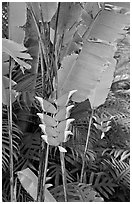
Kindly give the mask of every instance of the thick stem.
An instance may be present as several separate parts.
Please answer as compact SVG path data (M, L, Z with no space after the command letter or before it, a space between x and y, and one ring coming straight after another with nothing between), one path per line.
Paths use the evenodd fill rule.
M64 196L65 202L67 202L67 198L66 187L66 180L65 171L65 167L64 154L66 153L60 152L61 168L62 170L62 178L63 182Z
M81 174L80 179L80 183L84 182L83 181L83 177L85 164L85 159L87 151L89 141L90 133L90 132L92 121L94 110L93 108L92 111L89 122L88 130L86 142L85 146L84 155L84 159L82 165Z

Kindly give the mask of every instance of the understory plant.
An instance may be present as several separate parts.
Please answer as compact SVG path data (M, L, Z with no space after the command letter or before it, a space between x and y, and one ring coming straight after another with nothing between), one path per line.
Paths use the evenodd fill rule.
M120 202L129 201L130 182L129 123L129 88L130 84L129 61L129 2L123 2L48 2L16 2L4 3L3 1L2 8L2 36L2 66L3 74L2 79L3 83L2 87L3 123L2 137L3 181L3 201L28 202L34 201L41 202L103 202L117 201Z

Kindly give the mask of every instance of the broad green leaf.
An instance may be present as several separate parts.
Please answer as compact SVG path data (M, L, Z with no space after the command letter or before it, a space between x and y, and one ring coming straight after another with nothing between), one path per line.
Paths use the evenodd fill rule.
M27 2L27 4L30 10L31 10L31 7L35 15L35 17L37 21L38 22L39 22L41 18L40 11L40 7L39 2ZM36 30L36 29L35 28L35 30Z
M113 60L115 59L111 60L110 64L107 65L109 66L104 69L106 70L102 70L102 72L100 74L100 78L98 80L96 87L93 91L93 92L89 97L89 98L91 105L92 108L97 108L99 105L104 103L106 99L110 89L112 82L115 69L115 60Z
M37 191L38 179L36 175L28 168L25 169L21 171L18 171L17 174L20 181L25 190L29 193L31 197L35 200L37 199ZM56 201L49 191L48 192L47 187L46 185L45 192L45 202L56 202Z
M57 9L57 2L40 2L40 7L42 10L42 14L44 22L50 22L51 20L51 19L55 13Z
M129 24L129 17L128 13L122 14L111 8L112 9L107 10L103 8L99 7L99 3L94 2L84 4L85 10L88 14L87 16L85 12L85 22L82 21L78 27L78 32L81 37L83 37L83 43L82 50L78 57L74 54L64 58L62 62L62 69L58 70L59 86L58 84L59 92L59 97L68 91L74 89L78 90L71 99L77 102L80 102L88 98L92 98L95 92L96 87L98 84L99 79L100 81L102 71L109 65L109 69L111 66L111 71L114 72L115 63L113 59L115 50L113 48L113 43L124 33L123 28ZM107 97L108 91L112 82L112 78L110 76L111 81L106 86L104 97ZM87 41L92 38L93 39L98 39L95 41ZM100 104L103 103L105 99L102 99L102 102L100 100ZM91 15L91 19L90 20L89 15ZM83 26L83 30L81 26ZM111 73L112 77L113 74ZM83 12L82 15L83 18ZM91 14L92 11L92 15Z
M64 58L63 62L62 63L62 69L58 70L59 88L59 92L60 96L67 92L71 90L77 89L78 91L73 95L72 100L80 102L90 97L91 98L94 93L95 90L98 83L99 78L101 77L101 73L104 68L109 64L110 64L110 60L109 59L113 57L115 49L111 46L109 44L105 44L100 42L86 42L83 46L82 50L78 57L76 56L78 55L72 55L68 57ZM107 86L106 89L108 89ZM104 83L106 82L105 80Z
M32 59L28 53L26 53L22 52L27 50L24 46L23 44L19 44L15 42L8 39L2 39L2 52L3 52L9 55L19 64L27 69L29 69L32 67L27 63L23 60L25 59ZM20 59L24 59L22 60Z
M99 7L99 3L97 2L87 2L86 4L85 2L84 8L86 12L92 16L93 19L95 16L96 16L100 9Z
M128 8L130 9L130 2L105 2L105 4L108 4L119 7Z
M29 3L28 1L27 5L30 7L28 8L32 8L36 18L38 22L41 20L41 14L42 12L42 17L44 22L50 22L57 9L57 2L31 2Z
M113 11L111 11L105 10L101 12L101 13L98 17L94 24L90 33L90 35L88 32L88 37L90 37L100 39L109 42L113 43L113 42L117 40L117 39L123 37L120 35L126 32L122 30L124 27L129 24L129 20L130 16L127 14L120 14Z
M78 3L70 2L61 2L60 5L59 15L58 26L58 32L59 34L63 34L66 30L70 29L74 24L78 22L80 17L81 11L81 7ZM51 22L51 26L54 30L55 29L56 15L52 18Z
M26 3L24 2L9 2L9 38L14 41L18 43L22 43L24 39L24 29L22 28L20 28L20 26L24 26L26 22L26 14L27 16L26 7Z

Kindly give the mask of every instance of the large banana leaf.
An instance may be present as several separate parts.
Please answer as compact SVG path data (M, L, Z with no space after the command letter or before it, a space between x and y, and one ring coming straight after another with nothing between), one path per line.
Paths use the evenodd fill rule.
M107 95L108 88L110 88L112 78L115 65L115 59L111 60L113 55L114 55L114 49L113 47L106 44L94 42L86 42L83 47L81 52L79 56L75 55L74 54L64 59L62 64L63 68L58 71L59 85L59 92L60 96L61 94L69 91L70 90L77 89L78 91L73 95L72 99L80 102L88 98L89 98L92 106L96 106L101 104L100 103L103 103ZM97 87L98 84L98 90L103 88L106 89L104 93L100 91L101 95L100 100L99 100L95 102L99 104L93 104L95 93L95 91ZM111 79L106 81L104 77L102 76L102 72L107 78ZM99 83L103 83L102 85L100 84L99 86ZM101 52L101 57L100 55Z
M9 55L19 64L27 69L29 69L32 67L29 64L22 60L25 59L32 59L30 55L28 55L30 54L23 52L27 50L24 46L23 44L19 44L11 40L7 39L2 39L2 52L3 52Z
M30 2L32 3L27 3L30 7L31 8L33 9L35 16L38 21L41 19L41 15L42 13L43 21L46 22L50 22L51 19L55 13L57 9L57 2Z
M80 17L81 11L81 6L79 4L72 2L61 2L60 5L59 14L58 25L57 30L59 34L64 34L65 31L69 29L77 22L78 22L78 18ZM52 18L51 22L51 26L54 30L55 29L56 19L56 15Z
M43 20L47 22L49 22L55 13L57 9L57 2L40 2L40 6L42 10Z
M24 39L24 29L20 27L23 26L24 26L26 22L26 3L24 2L9 2L9 8L8 6L9 10L9 38L14 41L18 43L22 43Z
M79 91L73 95L72 99L75 101L80 102L89 98L92 108L94 108L102 104L105 100L109 91L112 81L116 63L116 61L113 57L115 52L114 43L116 39L120 36L120 33L124 33L123 28L125 25L129 23L129 15L125 14L121 14L113 10L109 10L103 9L105 10L95 9L100 13L96 13L95 18L93 18L89 21L89 25L82 35L84 44L80 53L78 56L74 55L69 56L64 58L62 62L62 68L58 72L59 83L58 90L58 94L61 95L71 90L76 89ZM93 39L97 39L99 40L90 41L91 37ZM97 8L92 6L94 9Z

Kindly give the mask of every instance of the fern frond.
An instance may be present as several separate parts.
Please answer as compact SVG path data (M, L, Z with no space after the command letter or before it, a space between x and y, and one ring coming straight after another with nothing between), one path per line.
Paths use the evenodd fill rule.
M21 148L21 153L22 157L24 157L26 159L30 160L30 159L35 161L39 161L40 157L40 133L33 133L35 134L28 132L30 133L25 133L23 138L23 142L20 148Z
M130 187L130 168L129 164L126 163L126 162L119 160L118 162L116 159L112 158L112 161L108 160L104 160L109 167L109 172L110 170L111 175L113 178L115 182L116 183L122 186L124 186L129 189Z
M115 183L106 173L102 172L97 173L91 172L91 174L89 180L89 184L91 184L93 188L103 196L106 198L109 198L109 195L113 195L115 190L114 189L115 186L116 188L116 184Z
M3 119L2 122L2 166L4 171L6 171L9 167L9 139L8 125L8 121L7 119ZM18 156L20 152L19 146L21 139L22 133L14 122L13 123L13 127L12 125L13 131L13 151L14 149L13 154L13 156L16 161L18 158Z
M81 183L69 183L71 184L67 184L67 194L68 202L102 202L104 198L100 197L99 193L96 192L91 186L92 185ZM51 192L58 202L63 202L64 200L64 194L62 188L62 186L59 186L51 190Z

